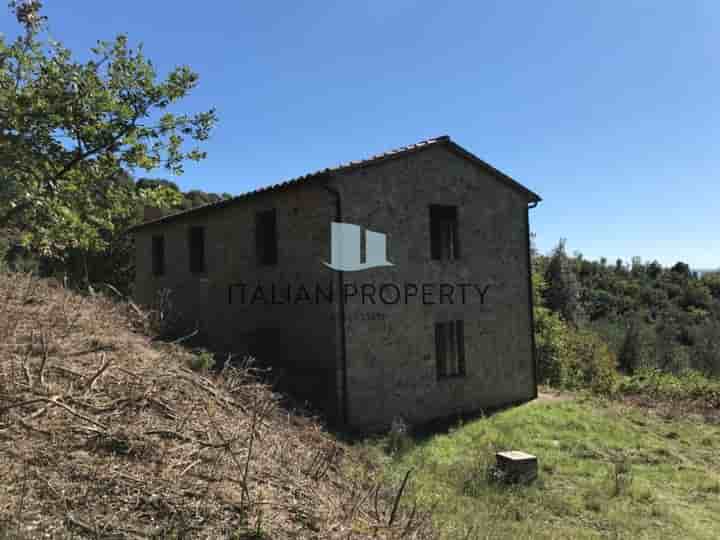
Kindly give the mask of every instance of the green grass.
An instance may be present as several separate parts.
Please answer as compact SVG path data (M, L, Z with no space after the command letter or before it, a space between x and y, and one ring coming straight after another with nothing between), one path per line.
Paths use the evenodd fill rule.
M431 508L444 538L701 538L714 539L720 537L720 426L707 424L698 418L666 419L639 408L603 402L588 398L577 398L571 401L533 403L459 425L448 433L418 441L402 455L389 456L383 453L384 441L369 443L372 451L384 461L386 473L398 484L408 468L414 469L410 490L422 507ZM521 449L539 457L539 478L533 485L509 487L487 481L487 467L493 463L496 450Z
M646 396L650 398L665 401L692 401L703 405L707 408L720 408L720 381L716 378L710 378L696 371L688 370L680 374L667 373L657 369L641 369L631 376L621 377L618 391L622 394L633 394Z

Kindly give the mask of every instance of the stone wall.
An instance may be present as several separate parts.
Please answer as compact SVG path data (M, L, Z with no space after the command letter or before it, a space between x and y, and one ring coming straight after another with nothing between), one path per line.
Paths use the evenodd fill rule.
M453 305L446 298L429 297L427 306L416 298L395 305L369 304L369 298L351 297L347 308L347 330L349 414L352 425L371 427L386 425L395 415L414 422L531 399L535 394L529 301L527 230L527 197L499 182L473 163L440 146L372 167L356 170L336 179L335 184L342 193L345 220L387 235L388 259L394 266L346 274L345 280L366 284L478 284L490 287L484 297L468 294L464 306L457 294ZM439 321L464 319L466 377L437 380L436 371L434 324ZM437 261L430 258L430 204L457 205L461 259L454 261Z
M502 183L474 163L439 145L407 155L329 177L328 186L341 194L343 221L387 235L388 258L395 266L343 273L346 286L434 286L434 296L422 301L422 295L387 304L376 295L374 305L359 294L349 296L345 310L347 414L352 427L372 429L387 426L396 415L412 423L532 399L535 394L528 274L527 196ZM136 234L137 264L136 298L143 303L152 304L160 288L170 288L175 305L188 323L197 324L216 349L243 353L247 349L273 364L287 383L284 389L311 400L332 419L342 418L344 380L340 319L338 274L321 263L330 260L330 225L336 214L335 200L318 179L260 194L208 212L193 213L166 223L142 228ZM464 319L466 376L437 379L434 323ZM460 260L439 262L430 258L429 204L455 205L458 209ZM334 302L304 302L279 305L248 302L254 286L261 285L266 292L274 284L303 285L312 293L317 285L335 290ZM271 267L258 265L255 249L255 213L273 207L277 212L279 263ZM189 273L187 240L189 226L206 226L207 273L200 276ZM151 237L161 233L165 235L166 276L151 276ZM438 296L439 283L455 286L453 305ZM245 303L240 302L240 289L233 289L233 304L228 303L228 285L243 282L247 285ZM467 288L464 304L460 299L459 284L478 285L485 296Z
M186 329L197 325L214 350L231 352L242 355L248 351L264 363L272 364L281 380L280 388L304 399L312 399L315 405L334 415L338 408L336 390L338 377L335 305L324 302L318 304L285 302L282 287L289 285L294 294L300 284L320 284L327 288L336 278L335 273L320 263L328 258L330 224L335 215L335 198L319 185L303 185L286 190L257 195L242 202L207 212L194 213L167 223L142 228L136 234L137 271L135 298L144 304L153 305L160 289L170 289L174 312L181 314ZM273 208L277 211L278 264L269 267L259 264L256 254L255 231L255 212ZM201 275L189 272L188 229L197 225L206 227L205 242L207 272ZM155 277L151 271L151 249L152 235L165 235L165 276ZM246 283L244 303L241 287L233 287L232 304L229 303L228 285ZM252 296L258 287L262 288L264 299ZM276 299L272 299L272 285L277 289Z

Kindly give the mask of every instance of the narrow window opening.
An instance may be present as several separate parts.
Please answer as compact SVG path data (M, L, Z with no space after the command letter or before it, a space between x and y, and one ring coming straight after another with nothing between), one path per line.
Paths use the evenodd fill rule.
M272 265L277 264L278 258L277 223L275 209L264 211L256 213L256 243L257 255L259 263L263 265Z
M459 320L440 323L436 323L435 328L437 379L451 377L465 376L464 335L464 322Z
M165 272L165 247L164 236L160 235L152 236L152 273L156 276L162 276Z
M193 273L202 273L206 271L205 250L205 227L194 226L189 229L189 251L190 271Z
M457 206L431 205L430 208L431 258L437 260L454 260L458 259L460 255L458 233Z

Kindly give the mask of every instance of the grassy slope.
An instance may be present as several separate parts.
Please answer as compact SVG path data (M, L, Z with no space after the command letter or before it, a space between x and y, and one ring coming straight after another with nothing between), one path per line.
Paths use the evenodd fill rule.
M714 539L720 536L720 426L704 423L701 418L663 418L644 409L577 398L572 401L533 403L460 425L449 433L420 442L401 456L389 461L388 474L400 478L410 466L414 469L413 490L423 503L435 508L436 519L447 538L586 538L605 537L658 538L665 537ZM532 487L509 488L487 483L485 471L499 449L521 449L539 456L540 478ZM623 460L630 465L630 475L616 475L616 463Z

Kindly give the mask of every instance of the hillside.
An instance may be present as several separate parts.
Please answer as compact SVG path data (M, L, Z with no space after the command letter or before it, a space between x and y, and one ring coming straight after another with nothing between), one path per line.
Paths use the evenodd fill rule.
M656 262L643 263L637 256L629 265L618 259L614 265L609 265L606 260L595 261L585 260L581 253L571 257L565 253L564 241L548 256L537 255L534 260L536 277L536 287L540 289L536 304L542 302L572 325L595 332L602 338L617 357L620 369L628 373L644 368L654 368L677 374L689 370L700 372L711 377L720 375L720 273L705 273L701 276L691 271L687 264L679 262L670 268L664 268Z
M191 353L176 346L156 343L146 334L147 316L130 304L72 293L51 282L20 275L0 274L0 478L0 538L143 538L430 538L426 516L413 510L396 485L380 485L371 464L357 457L353 449L329 436L314 418L282 408L277 395L259 381L248 367L229 368L218 374L199 373L187 367L197 363Z
M417 471L412 491L423 507L434 509L434 518L443 538L505 538L512 539L535 538L625 538L640 539L673 538L714 540L720 536L720 426L716 417L681 413L672 408L649 409L619 402L569 395L555 399L541 400L455 426L447 434L423 437L397 445L405 450L387 459L389 479L399 481L410 467ZM493 482L488 474L496 450L521 449L539 457L539 479L531 486L506 486ZM385 452L372 445L369 450L383 456Z

